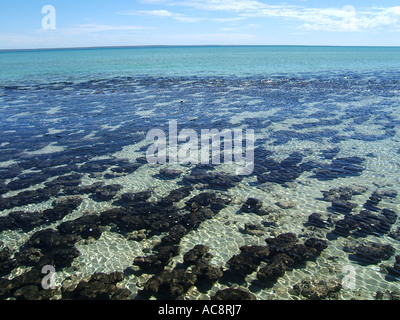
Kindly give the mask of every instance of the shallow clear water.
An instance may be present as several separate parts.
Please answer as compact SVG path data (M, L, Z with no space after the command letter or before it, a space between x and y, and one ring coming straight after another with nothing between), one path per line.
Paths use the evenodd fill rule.
M32 239L40 230L55 229L59 234L71 236L60 224L87 216L94 216L89 236L81 230L71 233L79 236L71 244L80 254L56 269L58 289L73 281L78 282L96 272L124 271L124 280L119 284L131 291L130 298L137 298L151 274L133 263L135 258L157 254L156 245L178 224L186 228L177 241L180 251L172 255L165 266L165 270L181 269L185 253L198 244L207 245L212 256L210 265L224 268L224 276L205 288L201 281L187 289L179 298L209 300L219 289L245 287L259 299L304 299L293 287L307 279L332 280L341 284L347 273L342 269L351 267L355 274L355 288L341 288L332 299L375 299L378 292L395 292L400 290L395 264L400 249L397 214L400 210L399 151L399 101L398 48L202 47L198 48L149 48L70 50L0 53L0 132L1 250L12 254L3 261L2 278L11 279L42 263L28 263L17 254L31 248L56 261L51 250L59 247L32 245ZM177 120L179 129L254 129L256 134L255 167L253 174L236 179L231 167L225 163L212 168L189 165L151 165L142 159L148 147L145 134L156 127L167 131L169 120ZM253 272L238 278L228 261L240 252L240 246L266 245L265 240L288 232L296 234L300 243L311 238L323 239L328 245L321 253L291 266L273 282L257 281L257 272L272 261L257 261ZM191 198L205 193L214 200L204 205L214 213L194 223L189 221ZM43 216L43 212L56 206L53 200L79 196L81 202L60 217ZM350 196L335 192L354 206L343 208L324 196L324 192L347 187L355 192ZM105 211L119 207L144 219L139 225L129 225L124 215L112 218ZM243 211L243 206L249 197L260 200L268 214ZM391 247L374 259L372 250L365 255L359 247L374 242ZM165 208L160 203L174 190L191 186L190 191ZM144 201L126 202L126 193L151 192ZM159 173L164 168L181 170L180 174L168 179ZM309 223L312 213L319 213L324 224ZM120 185L105 196L102 186ZM245 225L255 225L258 232L249 232ZM212 177L218 172L223 182L218 184ZM145 229L146 237L136 237L140 229ZM34 219L30 220L15 211L23 211ZM206 176L196 179L196 171ZM62 298L60 289L53 297ZM104 183L99 188L91 187L96 183ZM148 216L140 209L148 207ZM98 228L99 234L90 236Z

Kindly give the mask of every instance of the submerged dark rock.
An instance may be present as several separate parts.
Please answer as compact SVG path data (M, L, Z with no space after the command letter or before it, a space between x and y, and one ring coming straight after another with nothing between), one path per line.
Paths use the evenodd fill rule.
M292 233L283 233L285 234L281 234L274 238L268 238L264 241L268 244L273 253L284 253L289 252L292 248L298 241L298 239L296 235Z
M370 241L367 241L355 246L347 246L345 249L351 253L349 257L350 259L355 260L364 264L376 264L382 261L382 260L386 260L390 259L393 255L395 251L391 245L387 244L382 244Z
M287 253L295 262L300 263L310 259L318 255L318 250L314 247L308 246L304 244L295 244L292 249L288 252Z
M67 221L60 224L57 228L60 232L64 234L77 235L84 239L88 239L90 237L97 239L101 237L102 231L100 225L100 217L96 215L86 215L71 221Z
M11 224L5 228L10 229L15 229L20 228L25 231L29 231L34 229L36 227L42 225L46 223L46 215L42 212L32 212L34 213L20 211L16 211L15 212L11 212L8 216L11 220L7 223Z
M99 172L103 172L105 171L116 163L115 159L105 159L101 160L97 160L89 161L81 165L79 169L79 172L86 173Z
M0 196L1 196L6 193L10 191L4 183L3 181L0 181Z
M263 205L262 201L259 200L254 198L248 198L246 201L246 203L242 205L241 210L241 211L246 212L252 212L254 213L261 209L261 208Z
M379 211L378 205L385 195L384 193L380 193L376 191L375 192L374 191L366 202L365 201L364 208L371 211Z
M400 255L397 255L395 258L394 269L400 272Z
M144 156L136 158L136 162L140 164L147 164L148 162L146 156Z
M240 275L246 275L251 273L255 271L258 267L262 261L267 261L270 254L270 250L268 246L261 246L255 245L253 246L242 246L240 249L241 252L229 259L227 263L230 269L231 270Z
M179 177L179 176L184 172L180 170L163 168L161 169L160 169L158 177L162 179L168 180L171 179L175 179Z
M70 247L50 249L42 249L44 255L42 259L40 260L39 265L43 266L44 265L51 265L55 267L55 268L59 270L70 266L75 258L76 258L80 255L80 251L74 247L70 246Z
M372 242L364 243L358 246L354 249L354 253L356 256L366 260L372 263L377 263L383 260L387 260L391 258L395 251L391 245L387 244L380 244Z
M186 186L172 191L158 203L162 206L172 206L174 202L175 203L189 196L194 189L192 186Z
M143 229L147 229L148 225L144 219L144 218L127 209L119 208L115 208L102 212L100 215L100 220L102 225L115 225L117 229L121 232L130 232Z
M326 281L324 280L312 279L310 280L304 280L298 283L293 286L293 290L295 294L307 300L320 300L327 299L331 298L336 299L338 298L338 294L342 288L342 286L339 282L332 280Z
M121 195L121 199L118 201L113 204L119 205L118 204L126 206L127 205L134 205L138 203L147 201L151 196L152 192L148 190L149 191L145 191L134 193L125 193Z
M358 237L364 237L370 234L378 235L389 234L391 227L397 220L397 214L392 210L387 209L383 209L380 213L371 212L363 209L360 213L351 215L351 214L345 216L343 219L336 222L333 232L339 235L346 237L350 235Z
M26 243L26 245L29 246L41 249L50 249L64 247L72 245L79 240L78 236L73 234L69 235L65 235L53 229L47 229L36 232L32 235L30 239Z
M122 272L114 272L109 274L101 273L96 273L92 275L89 279L83 280L74 288L62 287L62 295L64 299L81 300L125 300L131 295L131 291L126 288L122 288L117 285L120 282L125 278Z
M155 296L162 299L176 299L180 297L188 291L195 283L197 279L196 275L190 271L186 271L182 269L175 269L171 271L164 271L159 273L155 275L146 282L143 289L140 294L148 296Z
M293 267L317 256L328 246L327 242L325 240L316 238L310 238L305 241L304 244L298 243L298 239L296 235L292 233L285 233L273 238L267 238L266 241L271 251L271 252L267 265L258 270L257 275L257 280L264 282L275 282L279 277L283 276L287 268Z
M23 191L14 196L6 198L0 197L0 210L11 209L15 207L18 207L30 204L40 203L48 200L57 195L61 189L60 185L55 187L49 187L41 188L34 190Z
M19 165L13 165L4 168L0 168L0 180L12 179L20 175L23 170Z
M70 266L74 259L81 254L73 245L81 239L86 239L90 237L97 238L101 235L101 230L99 227L99 217L95 215L88 215L74 220L63 222L55 229L46 229L35 232L21 248L18 252L12 253L5 249L0 254L0 260L2 260L2 267L0 271L3 275L8 273L17 266L21 265L37 267L41 267L47 265L51 265L58 269ZM71 197L73 198L64 198L55 200L53 204L61 210L71 210L70 204L74 208L80 204L81 198Z
M40 249L42 254L38 265L42 266L47 265L51 265L58 269L69 266L75 258L79 256L80 252L73 246L80 238L78 235L72 234L63 234L56 230L52 229L47 229L36 232L31 237L24 245L24 249L35 248Z
M191 212L196 212L200 210L201 208L208 209L216 213L217 212L226 207L226 205L230 203L231 199L225 199L217 196L215 193L211 192L205 192L200 194L193 197L184 203L190 208Z
M20 251L15 253L15 259L20 265L31 266L37 266L43 258L44 254L40 251L42 250L36 248L30 247L31 248L26 248Z
M400 300L400 291L396 290L390 291L391 290L387 290L383 291L379 290L376 292L375 299L378 300Z
M307 246L313 248L317 251L318 255L320 253L328 247L328 243L324 239L316 238L309 238L303 243Z
M331 202L337 201L340 200L351 200L351 199L354 194L353 189L350 187L342 187L338 188L334 188L327 191L322 191L324 201Z
M195 266L192 268L192 272L196 275L197 279L196 285L199 287L199 286L204 285L204 283L209 285L214 283L224 275L222 267L213 266L209 264L207 257L206 258L202 258L196 262Z
M182 238L188 231L186 228L181 225L176 225L171 228L171 229L167 235L162 238L160 243L159 244L159 245L154 246L153 250L157 250L159 246L168 246L172 245L179 244Z
M211 205L211 203L215 202L217 198L216 194L211 192L206 192L195 196L186 202L187 205L191 207L192 203L196 203L200 206L206 207L207 206Z
M334 148L321 151L321 154L325 157L323 158L328 159L332 160L340 151L340 148L338 147L334 147Z
M168 265L172 258L178 254L180 249L179 244L183 236L191 230L195 230L204 221L212 218L220 209L214 204L219 204L225 202L212 193L204 193L190 199L187 203L186 214L178 214L174 207L169 207L169 213L164 206L155 206L162 211L156 213L146 212L142 215L136 214L132 211L121 209L115 209L102 213L101 218L104 224L107 221L117 224L121 228L138 230L145 229L149 230L149 234L158 231L170 231L167 235L162 238L160 243L154 246L152 249L158 252L148 256L135 258L133 264L139 266L143 272L156 274L163 271L166 265ZM196 251L206 250L204 247L198 247L185 257L190 260L190 256L195 255L195 250L199 255L200 253ZM189 193L192 189L178 190L185 194ZM202 207L197 201L204 205ZM129 222L133 224L130 227Z
M211 300L233 300L231 301L240 300L257 300L255 295L243 288L230 288L226 289L217 291L215 295L211 297Z
M382 199L392 199L397 197L397 191L392 189L379 189L375 191L374 194Z
M340 213L349 214L358 206L354 203L350 202L350 201L354 195L358 195L363 193L368 189L362 186L354 185L353 186L330 189L329 191L323 191L323 197L324 201L333 203L330 209L336 212Z
M20 300L48 300L55 295L56 291L52 289L46 290L43 289L42 284L43 275L39 269L34 268L10 280L3 278L0 279L0 299L13 298Z
M198 175L207 174L209 170L210 171L211 171L215 169L216 165L210 164L196 164L194 168L190 170L190 175Z
M114 199L119 190L123 189L123 186L118 184L111 184L113 185L101 186L99 187L94 190L94 195L91 197L96 201L109 201L113 199Z
M179 246L163 246L158 249L158 253L144 257L137 257L134 259L133 264L139 266L142 271L146 273L152 274L156 274L162 272L167 264L172 260L172 258L178 254L180 249Z
M323 214L319 213L312 213L308 218L307 222L304 224L307 226L313 226L319 228L326 228L330 227L333 223L330 219L323 216Z
M69 174L71 175L67 175L59 177L48 182L44 182L47 187L59 187L63 189L66 188L76 187L80 185L82 176L81 174Z
M9 273L15 268L19 265L17 259L13 258L13 252L8 248L4 248L4 249L0 251L0 276L3 276Z
M206 258L208 258L206 259L213 257L209 253L209 247L204 245L196 245L196 246L184 254L184 263L190 265L195 264L200 260Z
M47 180L51 175L49 174L44 174L41 172L30 172L32 173L27 173L18 175L17 179L10 181L7 185L8 189L13 191L18 190L25 189L37 184L41 183Z
M130 174L136 171L141 165L140 163L139 163L120 162L119 162L116 167L113 167L112 166L111 171L115 173L126 174Z
M296 166L292 167L284 168L282 168L270 172L266 174L266 173L256 176L259 183L271 182L280 184L284 185L288 182L293 182L301 175L303 171L300 167Z
M355 156L351 157L335 158L330 164L323 167L314 169L314 177L320 180L331 180L342 177L346 177L357 176L361 174L364 170L363 163L365 159Z
M71 212L77 208L81 204L83 200L81 197L77 196L72 196L68 197L62 197L55 200L52 204L53 205L55 209L63 211L65 210Z
M338 212L347 214L351 212L353 209L357 207L357 204L355 204L345 200L336 200L332 202L332 209Z
M56 199L52 204L54 208L47 209L37 212L33 212L15 211L10 213L6 216L0 218L0 231L9 229L10 230L21 229L26 232L32 230L37 227L48 224L63 219L67 215L71 213L81 204L83 199L79 197L68 197Z
M75 195L90 194L94 193L97 189L102 187L104 186L103 182L96 182L91 185L81 186L68 186L63 188L63 194L70 195Z
M101 225L115 225L116 231L127 233L139 230L147 230L147 236L151 236L158 233L170 231L174 226L179 225L183 226L187 231L197 228L201 222L211 218L229 202L216 196L214 193L205 193L195 197L187 201L187 211L184 215L173 206L174 201L178 201L190 194L192 187L183 187L172 192L166 197L157 202L145 202L141 201L128 203L122 208L116 208L100 213ZM195 200L207 206L206 207L199 205ZM141 200L145 199L148 195L147 192ZM129 199L136 201L133 195Z
M183 226L185 226L188 230L192 230L198 228L199 225L204 221L212 218L215 214L212 210L208 208L199 207L182 216L181 220L180 220Z
M258 215L263 216L267 215L270 213L263 205L262 201L259 200L254 198L248 198L241 208L241 211L247 213L254 213Z
M314 169L316 164L310 162L302 163L303 159L303 155L298 152L294 152L285 159L280 162L268 158L262 159L256 164L254 173L257 175L257 179L259 183L271 182L280 184L284 186L289 182L294 182L303 172L308 171Z
M389 274L389 275L393 276L397 278L400 276L400 255L396 255L398 256L395 256L395 261L393 265L394 266L385 266L385 268Z
M198 174L194 175L187 175L183 177L183 181L187 183L194 184L202 183L207 185L207 188L211 189L222 190L226 190L235 186L239 182L244 178L240 176L232 176L227 174L221 173L215 173L211 172L211 173Z
M294 260L287 255L283 253L278 254L274 255L268 264L262 268L257 272L257 279L264 282L275 281L280 277L284 275L286 269L294 264Z

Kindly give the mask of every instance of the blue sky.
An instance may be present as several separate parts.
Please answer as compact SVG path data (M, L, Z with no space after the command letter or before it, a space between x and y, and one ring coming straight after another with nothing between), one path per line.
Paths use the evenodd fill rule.
M290 0L286 1L264 0L92 0L15 0L11 1L3 0L0 4L0 49L44 48L106 46L159 45L357 45L396 46L400 45L400 1L386 0L323 0ZM46 17L41 10L46 5L52 5L55 9L55 30L43 30L42 19Z

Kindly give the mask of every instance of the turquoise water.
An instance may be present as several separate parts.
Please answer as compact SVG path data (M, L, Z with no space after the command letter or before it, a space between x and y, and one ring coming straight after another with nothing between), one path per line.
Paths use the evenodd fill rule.
M292 74L319 72L335 73L356 72L375 72L379 71L392 72L399 71L400 48L396 47L319 47L263 46L261 47L159 47L117 48L103 48L72 50L48 50L0 52L0 80L20 80L26 78L42 80L57 77L107 77L131 75L172 76L247 76L257 75L268 76L280 74Z
M387 299L400 297L400 160L400 48L355 47L152 47L136 48L18 51L0 52L0 299L84 299L108 295L115 298L209 300L227 289L242 289L258 300L311 299ZM170 164L149 164L145 157L149 144L145 134L153 129L167 130L171 120L177 121L179 129L191 129L199 134L204 129L253 129L255 133L254 171L249 176L237 176L234 166L222 162L218 165ZM48 291L41 287L43 265L52 265L55 270L55 289ZM109 279L97 273L111 274Z

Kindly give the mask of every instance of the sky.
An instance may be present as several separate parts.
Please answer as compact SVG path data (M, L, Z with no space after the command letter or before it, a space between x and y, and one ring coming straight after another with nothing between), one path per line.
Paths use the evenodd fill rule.
M0 0L0 49L64 48L69 47L164 45L319 45L400 46L400 0L291 0L285 1L263 0L80 0Z

